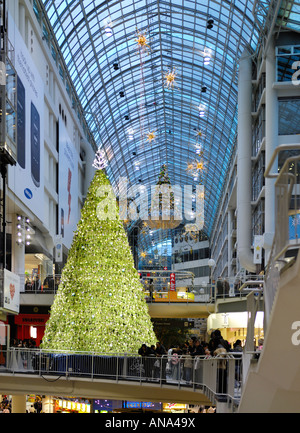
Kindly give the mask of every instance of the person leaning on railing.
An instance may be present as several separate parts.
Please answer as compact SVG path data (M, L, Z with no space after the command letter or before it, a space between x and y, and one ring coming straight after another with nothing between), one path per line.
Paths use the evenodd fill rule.
M147 378L147 379L152 377L152 371L154 363L151 357L155 358L155 352L149 347L145 344L142 344L141 348L138 350L138 354L142 357L142 361L144 366L145 374L145 378Z

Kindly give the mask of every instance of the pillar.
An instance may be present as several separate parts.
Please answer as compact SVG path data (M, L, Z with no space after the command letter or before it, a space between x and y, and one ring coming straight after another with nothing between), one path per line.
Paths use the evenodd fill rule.
M273 40L269 45L266 57L266 88L265 92L266 102L265 145L265 166L267 167L278 144L278 102L277 91L273 89L273 84L276 80L276 62L274 42ZM265 252L265 267L267 264L269 259L275 228L275 178L265 178L265 222L264 245L263 245ZM272 173L277 172L278 168L278 162L276 160L271 170Z
M250 272L255 272L255 266L253 262L253 254L251 250L251 226L252 222L251 195L252 190L251 173L252 139L252 118L251 114L252 108L252 60L249 51L245 50L240 59L239 67L238 90L238 131L237 164L237 234L238 258L241 266Z
M43 413L53 413L53 397L51 396L44 396L42 399L42 409Z
M12 398L12 406L11 404L12 409L11 413L26 413L26 395L13 395Z
M232 257L232 238L231 234L233 229L232 222L233 224L233 216L232 218L233 211L230 209L228 209L228 277L231 277L232 271L231 263Z

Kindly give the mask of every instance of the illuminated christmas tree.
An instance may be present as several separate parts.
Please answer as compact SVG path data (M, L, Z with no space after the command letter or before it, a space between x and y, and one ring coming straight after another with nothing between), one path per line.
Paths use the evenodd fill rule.
M42 348L49 349L85 351L94 351L108 353L137 353L142 343L155 344L156 340L144 295L143 288L133 261L132 255L123 223L119 217L118 209L114 195L108 179L102 171L98 170L89 188L87 196L69 253L67 262L63 270L61 282L53 303L42 343Z

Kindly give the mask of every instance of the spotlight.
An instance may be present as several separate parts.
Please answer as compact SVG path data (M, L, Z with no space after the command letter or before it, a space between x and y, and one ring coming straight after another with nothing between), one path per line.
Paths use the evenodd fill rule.
M207 89L207 87L206 86L202 86L201 91L202 93L206 93Z
M114 70L118 70L119 68L119 67L118 63L114 63L113 66Z
M124 97L125 95L124 96L124 91L120 91L119 94L120 97Z
M113 33L111 25L107 25L105 28L105 32L107 36L108 37L112 36Z
M129 140L133 140L134 138L134 132L133 128L129 128L128 131L128 136Z
M200 117L204 117L205 115L205 106L201 104L200 103L199 110L199 115Z

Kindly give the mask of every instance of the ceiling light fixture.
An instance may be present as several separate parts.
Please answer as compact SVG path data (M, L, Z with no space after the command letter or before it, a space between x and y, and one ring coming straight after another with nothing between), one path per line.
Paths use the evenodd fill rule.
M110 18L109 17L104 20L104 26L105 32L107 36L108 37L112 36L113 33L112 28L112 23Z

